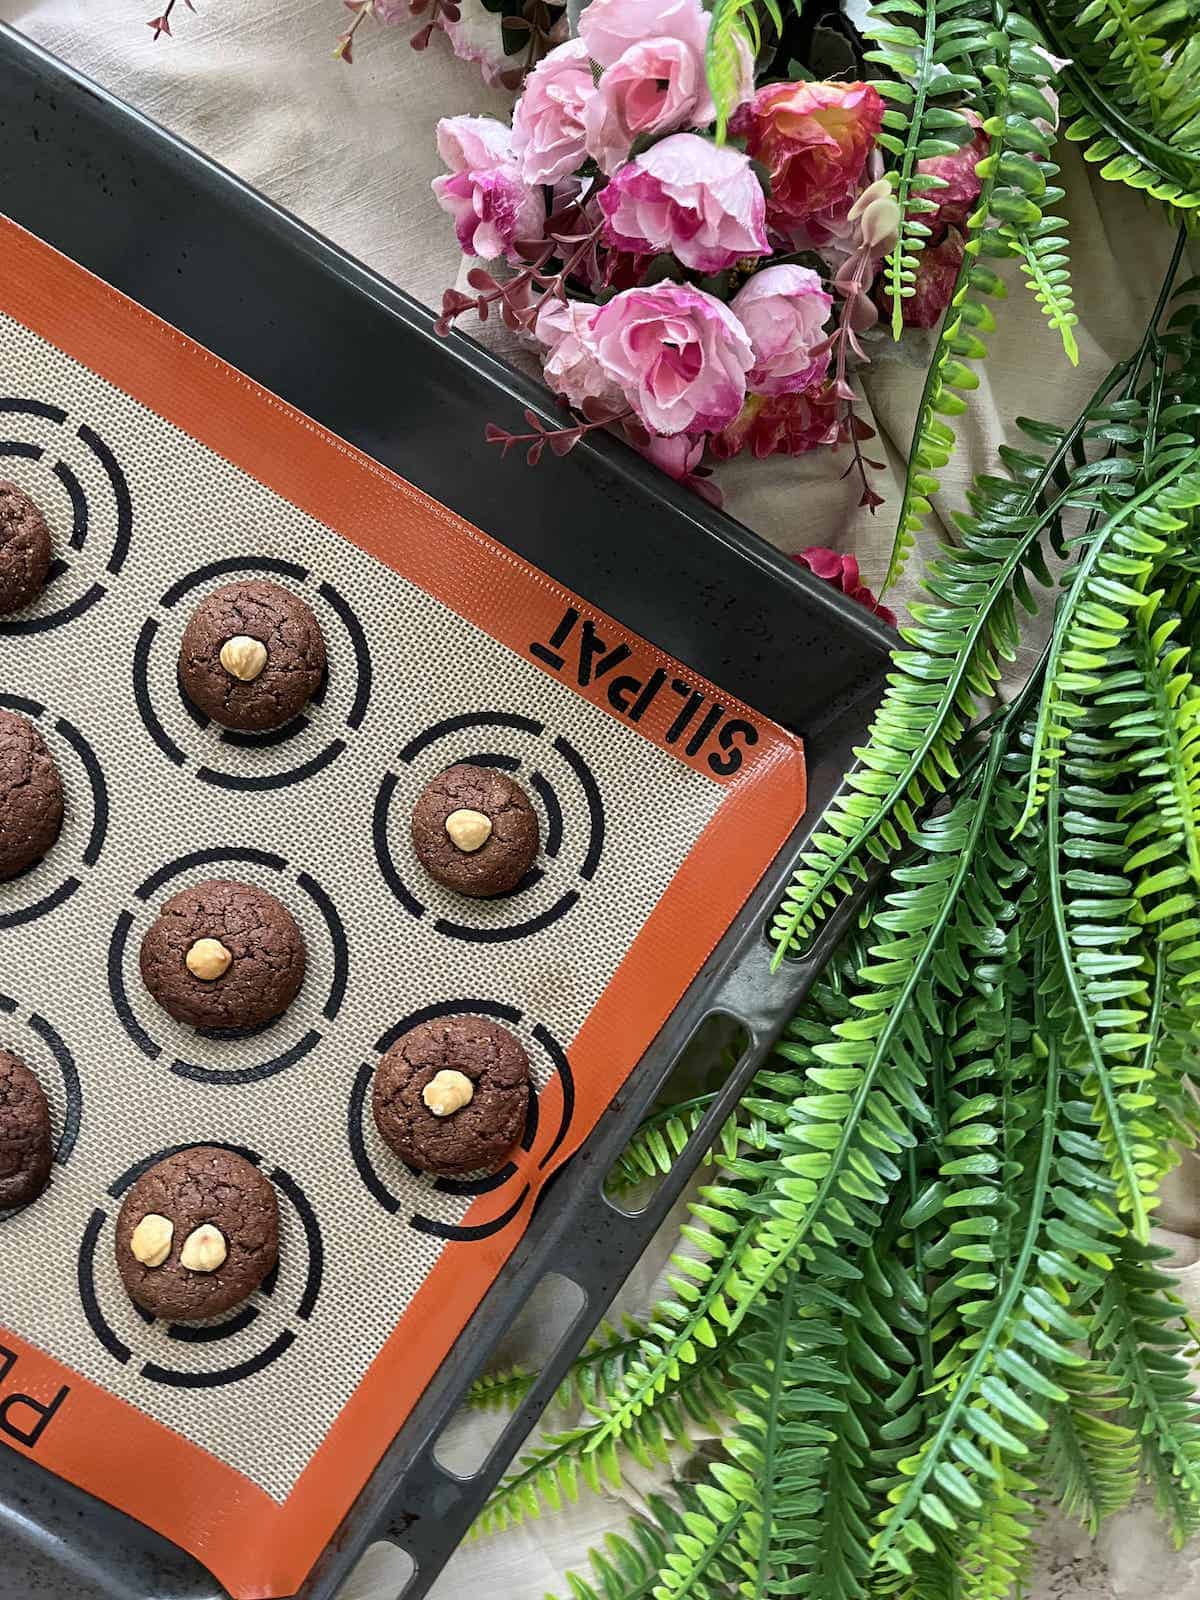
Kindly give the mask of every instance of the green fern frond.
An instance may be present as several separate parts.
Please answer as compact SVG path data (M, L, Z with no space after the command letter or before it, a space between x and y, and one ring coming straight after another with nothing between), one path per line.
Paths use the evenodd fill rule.
M964 1592L974 1600L1007 1600L1023 1591L1034 1562L1033 1536L1036 1522L1035 1499L1041 1486L1034 1478L1019 1471L993 1445L989 1459L996 1476L986 1489L982 1511L967 1525L959 1563L964 1582Z
M654 1408L644 1408L618 1438L605 1429L600 1401L593 1402L599 1419L559 1433L550 1434L523 1455L493 1493L471 1530L470 1538L498 1532L578 1499L581 1484L598 1493L603 1485L620 1487L626 1454L644 1467L669 1462L672 1445L685 1442L693 1426L713 1427L729 1403L724 1373L729 1352L711 1348L661 1386Z
M1133 1428L1123 1421L1124 1403L1109 1373L1093 1358L1084 1365L1060 1374L1058 1380L1068 1398L1053 1411L1043 1459L1044 1471L1056 1501L1094 1537L1106 1519L1127 1507L1137 1489L1139 1444Z
M915 294L919 255L931 233L923 218L937 210L936 191L945 186L945 179L917 170L921 161L952 154L974 137L974 129L955 104L957 97L977 95L980 81L969 69L970 47L962 37L963 26L970 26L969 0L876 0L865 27L872 48L866 59L886 69L892 76L875 84L888 102L878 143L896 160L889 176L901 214L897 240L885 263L884 277L892 302L892 337L899 339L903 330L903 300Z
M1192 38L1196 24L1186 6L1156 5L1150 0L1102 0L1100 14L1091 4L1079 12L1071 0L1031 0L1030 11L1053 51L1071 63L1062 71L1065 137L1083 146L1084 159L1099 166L1101 176L1133 187L1164 203L1186 227L1194 229L1200 220L1200 152L1196 147L1196 82L1187 69L1197 61ZM1106 22L1096 27L1098 14L1106 15Z
M1077 15L1075 27L1087 34L1098 49L1103 48L1108 59L1107 80L1118 79L1134 100L1144 105L1154 121L1161 117L1166 89L1168 39L1154 32L1155 21L1164 9L1160 0L1092 0Z
M859 759L813 837L771 930L777 945L776 963L803 941L853 883L866 878L869 862L885 860L917 831L919 811L939 796L959 771L955 748L999 682L1003 663L1015 658L1019 635L1015 605L1034 609L1029 583L1049 584L1043 548L1051 546L1065 508L1098 504L1103 485L1130 475L1136 468L1120 457L1094 463L1090 471L1064 475L1088 428L1125 373L1116 372L1103 381L1088 410L1067 431L1040 430L1055 441L1040 465L1018 468L1013 480L982 478L976 483L971 515L958 518L963 546L946 549L931 563L923 585L931 600L912 605L913 626L900 630L909 649L895 652L889 684Z
M1136 743L1140 756L1140 785L1123 812L1133 822L1125 844L1134 850L1125 867L1145 874L1139 896L1146 898L1149 872L1158 873L1170 851L1182 856L1192 880L1200 887L1200 689L1191 672L1189 644L1176 639L1183 622L1177 612L1158 619L1162 594L1158 590L1141 609L1130 641L1136 685L1109 688L1101 703L1111 703L1118 693L1126 704L1136 696L1134 709L1126 709L1113 722L1113 732Z
M611 1194L622 1194L647 1181L669 1172L717 1096L714 1092L693 1097L653 1112L645 1118L615 1163L606 1181L606 1187ZM717 1144L731 1154L736 1147L737 1117L731 1117L719 1137Z
M975 1476L994 1488L1003 1484L1002 1460L1012 1464L1030 1455L1026 1435L1045 1431L1045 1418L1025 1396L1060 1402L1066 1392L1041 1368L1077 1365L1080 1359L1063 1340L1081 1338L1084 1330L1032 1274L1049 1204L1053 1158L1060 1127L1059 1068L1056 1051L1051 1044L1046 1064L1040 1146L1030 1208L1024 1223L1022 1241L1003 1290L991 1306L970 1363L958 1377L934 1429L917 1454L900 1462L901 1473L875 1539L875 1555L906 1575L911 1551L930 1551L935 1531L954 1531L964 1512L977 1514L981 1497L971 1480ZM1043 1251L1040 1272L1069 1280L1074 1274L1067 1258ZM1035 1351L1037 1363L1022 1352L1022 1346Z
M1073 329L1078 323L1071 288L1066 236L1058 231L1062 225L1058 218L1044 216L1029 228L1004 227L1001 231L1013 254L1018 260L1029 287L1049 324L1061 337L1065 354L1073 366L1078 366L1079 352Z
M961 392L978 387L973 366L988 354L984 336L994 330L994 319L982 296L1003 297L1005 284L979 257L1021 253L1013 235L1028 238L1036 279L1031 285L1071 356L1073 312L1061 220L1044 217L1041 208L1063 192L1047 189L1046 178L1058 171L1051 161L1053 108L1047 97L1056 76L1050 58L1038 48L1040 38L1024 19L997 4L989 17L958 16L941 28L927 92L941 95L944 82L955 83L983 115L989 150L977 169L983 187L965 227L964 251L926 376L914 426L884 590L900 577L956 442L953 430L945 420L966 410ZM916 66L925 59L908 39L906 55L899 42L871 57L901 75L906 61L916 84L904 80L876 84L889 100L900 100L887 114L882 142L900 163L892 178L903 203L904 175L918 152L922 78ZM912 294L926 227L917 216L901 236L888 267L894 334L899 337L903 294ZM927 212L936 199L936 185L917 172L923 198L915 202ZM1038 254L1037 242L1043 237L1058 241ZM964 75L963 62L971 66L975 90ZM897 132L885 131L889 118Z
M1057 607L1042 702L1035 730L1028 798L1017 830L1026 825L1042 803L1071 728L1082 715L1081 697L1101 687L1101 674L1130 625L1133 614L1146 604L1146 582L1171 539L1187 531L1191 514L1200 503L1200 449L1188 447L1188 440L1170 436L1148 474L1150 481L1132 498L1111 513L1086 543L1086 547L1064 581L1065 594Z
M1190 1369L1183 1355L1190 1337L1179 1324L1183 1308L1172 1291L1171 1279L1157 1267L1171 1253L1164 1248L1127 1240L1100 1289L1090 1338L1094 1354L1103 1364L1123 1402L1125 1418L1141 1442L1143 1467L1155 1487L1157 1505L1178 1545L1200 1530L1200 1419Z
M572 1600L651 1600L670 1539L683 1529L683 1514L696 1511L698 1503L691 1485L676 1484L673 1491L681 1504L676 1505L663 1494L650 1495L646 1501L650 1515L633 1517L629 1524L631 1538L611 1532L605 1536L603 1547L588 1551L594 1582L574 1572L566 1574Z

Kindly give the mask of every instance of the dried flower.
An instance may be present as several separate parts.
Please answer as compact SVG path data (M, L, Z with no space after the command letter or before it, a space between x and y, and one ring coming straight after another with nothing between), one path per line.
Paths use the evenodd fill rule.
M768 221L786 231L792 225L849 203L858 191L870 153L882 125L884 103L875 88L865 83L816 83L800 81L770 84L760 89L730 122L735 132L745 135L748 154L764 162L771 174L771 187L767 210Z
M177 0L168 0L162 14L150 20L147 25L153 30L154 39L157 40L161 35L172 36L170 24L170 17ZM183 0L189 10L194 12L195 8L191 0Z
M621 168L597 198L606 218L605 241L616 248L642 254L670 251L687 267L706 274L721 271L743 257L767 254L769 246L764 227L765 205L762 189L747 156L730 146L719 147L694 134L682 133L667 137Z
M806 390L823 377L829 366L830 352L824 330L832 305L832 297L823 289L819 275L810 269L790 263L765 268L752 276L731 302L731 309L746 329L755 355L755 364L748 377L749 388L755 393L775 395Z
M599 308L589 327L600 363L621 389L640 420L653 432L664 436L722 428L736 416L745 398L746 373L753 364L753 350L741 324L725 304L693 286L666 281L649 288L627 289Z
M513 154L510 129L493 118L459 116L441 119L437 126L438 151L451 174L433 179L432 188L439 203L454 219L457 239L463 252L491 260L502 255L515 265L520 259L517 242L540 239L545 224L545 206L540 192L525 185Z

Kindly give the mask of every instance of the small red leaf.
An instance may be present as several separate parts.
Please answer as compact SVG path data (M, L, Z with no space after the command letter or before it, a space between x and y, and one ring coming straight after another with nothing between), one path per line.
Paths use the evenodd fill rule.
M494 422L488 421L485 426L484 435L486 442L493 443L501 442L511 438L510 432Z
M583 430L579 428L562 430L547 437L553 453L559 457L563 457L571 451L581 438Z
M153 19L151 19L147 25L154 30L154 36L156 40L162 33L171 36L171 30L168 15L164 14Z
M531 467L536 467L540 462L542 456L544 441L539 439L529 447L526 458L527 464Z
M434 29L433 24L429 22L410 39L410 47L419 52L425 50L429 45Z
M492 273L483 267L474 267L467 273L467 281L473 288L483 291L493 290L496 286L496 281Z

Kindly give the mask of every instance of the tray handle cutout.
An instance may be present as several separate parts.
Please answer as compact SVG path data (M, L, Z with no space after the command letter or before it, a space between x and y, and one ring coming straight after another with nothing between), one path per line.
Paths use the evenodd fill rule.
M432 1430L381 1515L385 1537L408 1553L416 1567L395 1600L420 1600L468 1531L522 1443L532 1432L611 1301L613 1285L624 1281L683 1192L697 1164L773 1046L781 1015L797 1008L858 911L862 894L853 895L837 908L804 956L771 973L772 948L758 925L727 970L699 1024L650 1082L630 1081L641 1116L652 1106L696 1032L713 1016L743 1029L747 1044L702 1121L644 1206L634 1214L622 1209L604 1191L608 1165L589 1172L583 1198L595 1223L565 1233L555 1241L555 1271L578 1286L585 1300L522 1402L515 1408L476 1473L464 1477L446 1470L435 1453L445 1424ZM303 1600L332 1600L332 1594L314 1574ZM587 1163L587 1144L565 1168ZM588 1143L601 1142L603 1121ZM553 1183L543 1198L553 1205ZM607 1284L604 1292L590 1286Z

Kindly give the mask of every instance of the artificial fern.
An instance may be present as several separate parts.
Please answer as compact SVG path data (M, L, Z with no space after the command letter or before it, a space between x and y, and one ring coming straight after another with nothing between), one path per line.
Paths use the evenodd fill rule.
M764 1600L779 1594L826 1600L1009 1600L1029 1570L1040 1496L1050 1492L1091 1530L1128 1502L1141 1476L1178 1540L1200 1529L1200 1427L1187 1360L1191 1339L1157 1247L1146 1240L1160 1182L1200 1119L1189 1086L1200 1003L1200 883L1197 879L1200 502L1193 479L1200 427L1200 316L1186 299L1167 317L1165 291L1138 353L1114 369L1070 427L1025 422L1026 445L1003 452L1006 474L976 479L959 549L935 562L849 803L836 811L777 925L786 940L815 923L845 886L873 878L857 920L739 1109L736 1136L719 1141L671 1270L668 1295L641 1325L603 1331L562 1392L584 1408L579 1426L535 1444L498 1490L481 1526L498 1528L621 1475L625 1458L674 1463L695 1427L723 1435L702 1474L592 1561L597 1583L572 1575L578 1600ZM1057 597L1058 624L1023 687L1005 708L985 708L1035 586ZM508 1373L490 1391L515 1403L525 1378ZM648 1143L633 1170L662 1165Z
M920 254L930 231L921 218L935 209L937 189L945 180L918 172L919 161L951 151L975 136L965 110L975 111L988 138L987 154L977 167L983 188L965 227L964 252L927 372L917 413L884 588L895 582L903 569L955 444L953 429L945 420L967 409L961 393L978 385L973 365L986 356L985 336L994 330L994 318L985 298L1002 296L1004 283L980 256L1017 257L1031 289L1073 363L1078 360L1063 222L1045 211L1064 194L1045 181L1059 170L1050 161L1054 112L1048 96L1055 71L1035 29L1007 5L907 0L883 0L871 9L868 59L892 74L875 85L889 103L881 143L894 159L892 178L901 211L901 229L886 270L895 338L902 332L904 299L915 292Z
M1200 90L1197 83L1196 13L1187 0L1095 0L1080 9L1070 0L1030 0L1029 10L1054 52L1070 61L1063 73L1065 134L1082 145L1085 159L1098 165L1102 177L1134 187L1166 205L1187 226L1194 229L1200 201Z
M890 174L900 213L900 228L885 267L885 281L892 300L892 335L899 339L903 325L903 300L914 295L919 255L931 231L921 219L936 210L936 192L946 180L919 171L919 161L952 154L973 139L974 129L957 105L963 97L977 97L981 84L970 68L973 42L963 29L969 29L974 0L879 0L871 11L866 30L873 47L867 59L886 68L892 75L875 83L889 104L878 143L896 160Z

